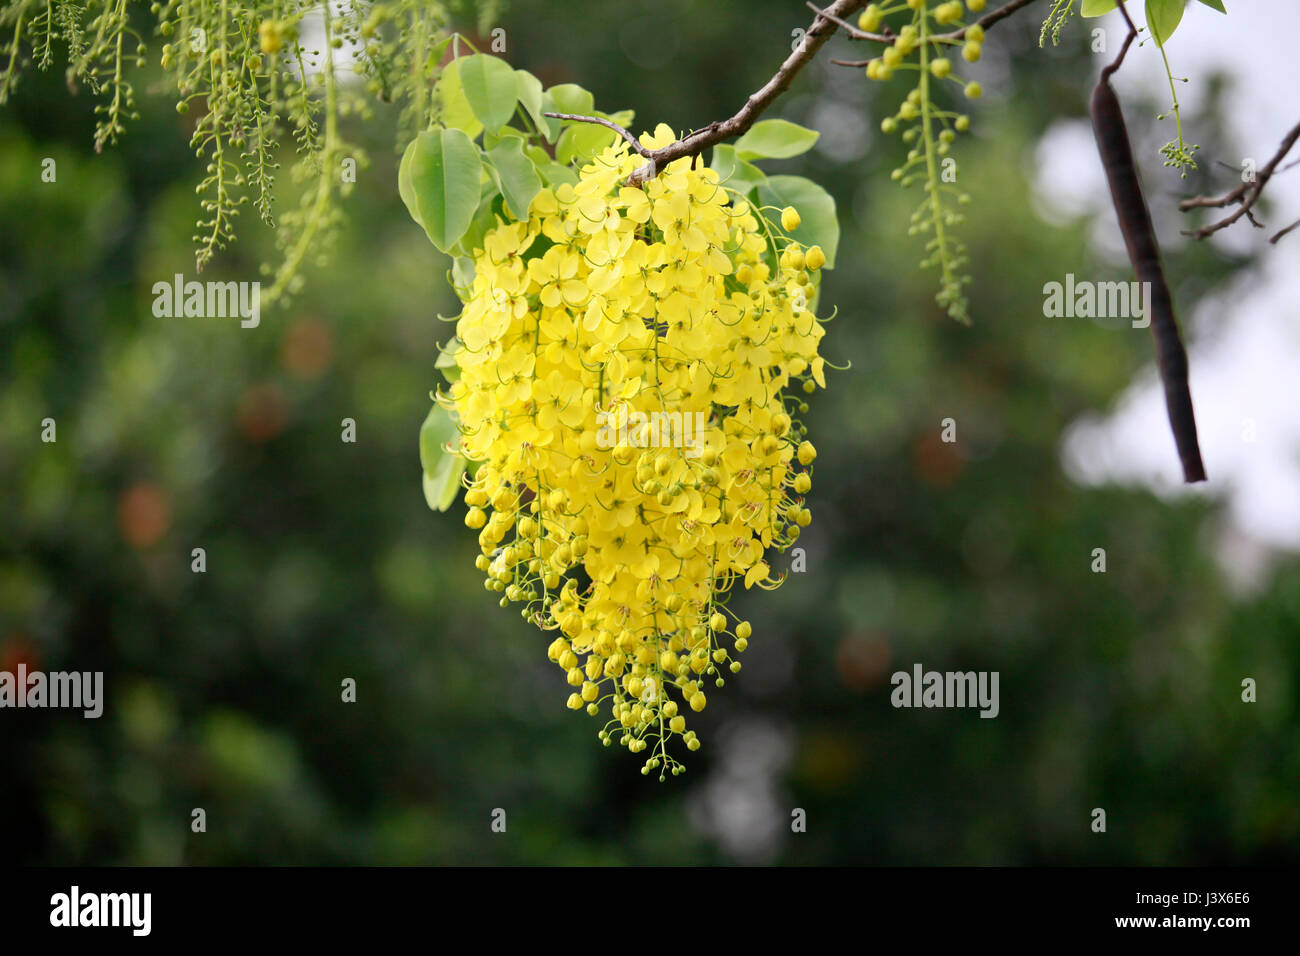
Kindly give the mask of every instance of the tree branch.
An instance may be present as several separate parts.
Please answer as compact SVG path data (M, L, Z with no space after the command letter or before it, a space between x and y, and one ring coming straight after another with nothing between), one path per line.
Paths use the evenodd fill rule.
M1289 233L1300 227L1300 220L1298 220L1281 230L1269 239L1270 244L1276 244Z
M1124 0L1120 0L1118 7L1129 29L1122 47L1114 61L1102 69L1098 83L1109 83L1109 78L1122 66L1131 45L1138 35L1138 30L1125 5Z
M1258 173L1253 182L1243 183L1234 189L1218 197L1198 196L1181 201L1178 207L1184 212L1198 208L1223 208L1235 203L1240 206L1235 212L1218 221L1194 230L1185 230L1183 234L1202 240L1237 221L1244 215L1256 228L1264 228L1254 217L1252 210L1260 198L1264 188L1277 170L1280 163L1300 138L1300 123L1289 131L1272 159ZM1274 244L1293 229L1293 225L1274 235L1269 241Z
M975 22L982 28L986 30L993 25L1017 12L1036 0L1012 0L1003 6L985 15ZM950 40L955 42L963 40L969 27L947 34L936 35L933 39L939 41Z
M835 31L836 19L850 15L865 5L866 0L834 0L825 13L819 12L801 40L769 81L749 97L739 111L727 119L711 123L666 146L647 151L634 141L634 146L649 162L633 171L627 181L629 185L639 185L655 177L661 169L674 160L696 156L705 149L726 139L741 135L750 129L762 112L782 93L787 90L797 74L814 56ZM630 135L608 121L595 117L567 115L568 120L593 123L613 128L631 141Z
M807 0L806 5L844 28L851 38L876 42L891 46L897 36L886 26L879 34L862 31L832 16L828 12L820 11L811 1ZM1011 0L1001 7L987 14L974 23L984 29L988 29L1036 0ZM963 41L970 27L969 25L958 30L943 34L934 34L928 39L935 44L955 44ZM870 60L853 61L834 60L830 61L837 65L859 68L865 67Z
M842 28L851 39L866 40L888 44L892 44L896 36L887 24L881 33L872 33L864 31L831 12L832 7L825 10L818 7L809 0L806 0L806 6L820 17L824 17Z
M630 132L612 121L599 117L553 112L545 112L544 116L562 120L575 121L602 125L616 132L624 138L640 155L649 157L650 153Z

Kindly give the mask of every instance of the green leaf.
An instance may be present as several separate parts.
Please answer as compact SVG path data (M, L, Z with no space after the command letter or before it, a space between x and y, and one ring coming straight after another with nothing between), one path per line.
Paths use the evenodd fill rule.
M472 285L476 275L476 271L473 258L464 255L454 256L451 272L451 279L454 290L463 301L467 301L472 294Z
M1172 36L1182 18L1185 7L1185 0L1146 0L1146 16L1148 28L1158 44L1162 47Z
M478 148L464 132L458 129L441 129L420 134L408 145L399 170L399 191L413 219L422 226L436 247L445 253L459 240L469 226L480 203L480 182L482 164Z
M557 84L546 91L554 107L552 111L572 114L591 115L594 108L594 98L592 93L575 84Z
M1203 4L1221 13L1226 14L1227 12L1223 2L1223 0L1198 0Z
M460 378L460 370L455 357L461 346L460 340L454 336L441 351L435 363L435 368L441 371L444 377L449 383L453 383ZM459 257L455 261L457 265L463 261L469 261L470 277L472 282L473 266L472 261Z
M426 71L434 71L441 62L446 51L456 37L456 34L448 34L446 37L437 43L430 49L425 62Z
M771 119L758 122L733 145L740 159L749 160L763 158L788 158L802 154L811 148L820 136L818 132L781 119Z
M569 167L558 164L540 146L527 146L524 153L532 160L536 168L546 185L554 188L564 183L576 186L578 179L576 172Z
M800 215L801 225L790 235L806 247L816 244L821 246L827 260L825 268L834 268L840 233L835 202L832 196L815 183L802 177L788 176L773 176L758 185L757 190L760 203L765 206L775 206L778 210L792 205Z
M525 70L516 70L516 75L518 99L535 125L548 142L553 142L558 135L560 127L559 121L547 117L543 114L548 111L555 111L554 104L543 91L541 83L535 76Z
M621 139L618 133L605 126L568 120L556 146L556 159L561 164L584 165L605 149ZM624 128L631 124L635 115L632 110L623 110L611 115L600 111L590 110L585 114L609 120Z
M618 134L602 126L572 121L553 121L561 128L556 143L556 161L562 165L567 165L576 161L581 165L612 143ZM594 96L587 90L574 84L559 84L548 89L545 94L550 100L550 111L578 115L597 116L613 120L620 125L630 123L633 114L628 110L611 117L594 110ZM619 117L626 118L621 123Z
M475 116L489 132L496 132L513 117L518 95L518 85L514 69L502 59L486 54L476 54L459 60L459 77L466 97Z
M523 154L523 141L511 138L504 141L486 152L493 176L503 195L507 208L517 221L528 220L529 205L532 199L542 189L542 182L537 169L532 160Z
M451 413L436 403L431 409L420 430L419 443L421 463L423 471L423 490L429 507L434 510L445 511L454 503L460 486L460 477L465 472L466 461L461 455L446 451L443 446L449 442L458 442L459 432Z
M618 125L626 129L631 126L635 117L635 110L627 109L623 109L613 114L609 114L597 111L595 115L612 121Z
M548 142L553 143L557 140L563 127L562 121L543 115L542 124L542 131ZM542 112L560 112L558 105L554 102L549 91L542 93Z
M556 159L561 164L567 165L576 162L582 165L613 143L618 134L607 128L596 124L573 122L569 122L561 134L556 146Z
M554 162L537 168L545 181L547 186L553 189L565 184L576 187L579 180L578 174L571 168Z
M441 123L447 127L461 130L472 139L482 132L484 126L476 117L463 88L460 72L461 60L453 60L443 70L434 87L433 96L438 106L438 115Z
M505 142L512 140L519 142L522 146L528 143L527 134L514 127L507 126L501 128L496 134L485 132L482 137L481 148L485 153Z
M459 255L469 254L474 250L482 248L486 234L499 225L498 215L502 213L502 197L494 179L490 175L483 184L479 205L468 228L452 251Z
M412 141L406 148L399 163L399 176L398 180L399 194L413 220L423 228L423 222L419 214L418 203L415 196L415 188L411 178L411 170L412 162L416 152Z
M1086 17L1096 17L1101 16L1115 9L1117 5L1116 0L1083 0L1080 12L1081 16Z
M454 335L441 350L435 364L435 368L442 369L452 368L456 367L455 355L460 350L461 346L460 340Z
M743 194L748 192L757 185L766 181L766 174L756 166L738 157L736 147L726 144L720 144L714 148L711 164L711 168L718 172L722 184Z

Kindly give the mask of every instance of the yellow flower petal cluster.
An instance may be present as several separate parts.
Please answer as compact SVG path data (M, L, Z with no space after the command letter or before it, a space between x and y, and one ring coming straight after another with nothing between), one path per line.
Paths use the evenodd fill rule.
M642 773L683 770L665 746L676 735L693 751L700 741L686 726L685 712L704 709L706 680L722 686L722 668L736 673L752 627L731 615L725 601L733 583L776 587L764 552L788 547L812 518L804 502L815 452L796 416L808 408L792 389L824 387L823 326L810 307L821 250L804 250L720 181L716 172L679 159L639 188L624 181L644 161L619 142L581 169L578 183L538 192L526 222L503 222L485 236L457 326L459 378L442 399L460 418L462 455L478 464L465 494L468 527L478 529L486 588L522 605L523 617L558 633L548 650L573 687L568 706L595 714L607 703L612 716L599 737L648 754ZM642 143L652 149L676 138L663 125ZM798 222L797 212L788 208L778 219Z

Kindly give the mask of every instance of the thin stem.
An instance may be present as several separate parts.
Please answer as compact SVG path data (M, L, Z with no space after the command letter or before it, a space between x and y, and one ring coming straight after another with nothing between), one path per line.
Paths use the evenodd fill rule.
M1184 148L1183 134L1181 125L1180 110L1173 75L1163 43L1159 43L1159 47L1166 71L1173 105L1173 114L1175 118L1178 141L1180 150Z
M638 140L628 131L610 120L600 117L553 112L545 112L543 116L563 120L595 124L604 126L614 131L624 138L639 154L647 158L651 158L651 151L642 146Z
M935 234L944 286L950 281L948 262L944 251L945 243L941 205L937 185L939 181L931 122L931 108L929 84L928 10L923 9L920 18L920 80L921 104L921 127L927 171L927 188L930 194L931 210L934 218Z
M794 78L836 30L836 23L831 17L842 18L858 10L865 4L865 0L835 0L826 11L826 16L819 12L801 40L769 81L749 97L740 110L728 119L714 122L666 146L649 152L647 164L634 171L628 178L628 185L639 185L656 176L661 169L676 159L695 156L710 146L748 131L767 107L790 86Z
M1300 138L1300 124L1296 124L1284 138L1279 148L1270 161L1259 170L1253 182L1243 183L1222 196L1216 197L1199 196L1184 200L1180 204L1180 210L1187 211L1196 208L1214 207L1222 208L1237 202L1241 206L1234 213L1212 224L1183 233L1200 240L1232 224L1245 215L1254 222L1251 210L1262 194L1264 188L1278 170L1279 165ZM1275 236L1270 241L1275 242L1288 232L1290 227Z
M321 154L321 170L311 214L292 252L286 260L278 279L267 294L268 303L278 298L297 271L324 217L332 189L333 160L337 145L338 125L337 118L338 96L333 55L332 34L333 30L328 0L323 4L325 69L325 131ZM304 72L304 91L306 85Z

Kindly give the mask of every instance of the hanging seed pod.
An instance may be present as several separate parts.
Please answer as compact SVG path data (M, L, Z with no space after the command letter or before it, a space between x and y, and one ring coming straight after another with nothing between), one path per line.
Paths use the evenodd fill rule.
M1120 104L1110 83L1108 71L1103 73L1090 99L1090 112L1100 155L1130 259L1139 283L1150 289L1149 316L1168 414L1186 482L1191 483L1207 480L1201 457L1188 378L1188 362L1174 313L1172 297L1165 279L1154 229L1138 177Z

